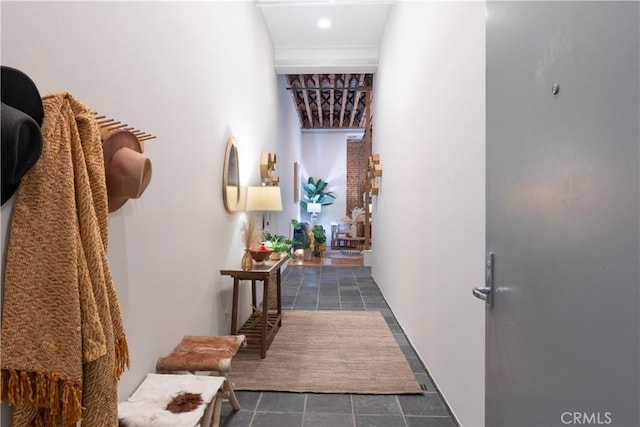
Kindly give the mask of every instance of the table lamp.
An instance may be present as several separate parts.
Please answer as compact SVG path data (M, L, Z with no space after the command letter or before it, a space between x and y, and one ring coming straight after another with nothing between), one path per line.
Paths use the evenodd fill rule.
M263 220L262 226L263 230L268 230L269 226L269 211L283 211L280 187L276 186L261 186L257 187L247 187L246 211L264 211L262 220Z

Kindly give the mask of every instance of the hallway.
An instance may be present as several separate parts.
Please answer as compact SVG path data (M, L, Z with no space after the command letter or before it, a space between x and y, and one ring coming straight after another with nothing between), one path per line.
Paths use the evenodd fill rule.
M370 269L360 266L302 266L290 264L283 273L282 284L282 299L283 309L292 310L372 310L381 312L412 369L418 382L425 390L424 395L366 395L266 392L237 392L242 408L238 413L231 412L229 405L225 405L220 425L226 427L380 427L415 427L419 426L452 427L456 425L416 354L404 334L370 274Z
M2 64L22 70L33 80L41 96L63 92L105 117L155 136L140 143L141 153L153 163L153 177L142 197L133 198L108 216L108 272L117 293L129 351L130 368L119 378L117 400L125 400L185 334L217 335L229 332L234 282L219 272L239 262L245 248L241 233L247 216L269 217L272 234L291 236L291 219L306 220L299 203L304 180L322 178L337 195L335 204L321 207L319 223L337 221L347 213L346 139L362 130L303 129L287 75L297 75L308 97L300 103L309 122L351 122L346 109L367 94L356 85L327 95L317 74L373 73L371 153L378 155L385 174L372 178L378 194L357 199L369 208L374 250L356 267L347 258L329 256L307 262L291 261L284 274L284 301L287 310L381 310L427 394L420 396L377 396L242 392L243 410L226 416L224 426L456 426L566 425L566 414L598 415L616 426L640 426L640 191L640 0L583 2L338 0L163 1L52 2L2 1ZM263 184L263 153L269 154L282 200L281 211L228 212L224 204L226 143L231 136L237 141L237 202L246 201L246 188ZM264 14L280 19L284 7L292 8L303 35L296 40L309 48L307 35L320 34L326 43L342 23L355 34L339 49L318 48L300 52L274 38ZM360 43L367 26L355 24L362 12L336 13L333 29L316 27L316 16L300 19L304 8L357 6L361 3L389 7L380 36L371 44ZM6 262L18 192L0 210L1 256ZM24 348L54 343L37 328L26 328L33 336ZM12 425L7 399L0 406L0 425ZM73 193L58 191L47 203L70 199ZM492 297L482 302L471 293L475 286L483 290ZM285 33L294 27L279 22L272 27ZM69 265L53 262L50 273ZM443 397L435 391L430 376L437 382ZM418 356L427 363L430 375L420 365Z

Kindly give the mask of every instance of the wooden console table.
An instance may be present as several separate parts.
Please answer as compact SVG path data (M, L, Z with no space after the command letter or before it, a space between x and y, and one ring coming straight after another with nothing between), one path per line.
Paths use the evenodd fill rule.
M282 314L281 299L281 268L288 260L287 256L279 260L266 260L263 265L254 265L252 270L243 270L239 267L231 269L220 269L220 275L233 277L233 298L231 318L231 335L241 334L246 336L248 346L260 348L261 359L266 357L266 352L274 338L281 325ZM238 297L240 282L245 281L251 281L252 291L252 314L239 331L237 325L238 303ZM269 307L269 284L271 278L276 280L276 293L277 307ZM256 281L263 281L263 295L262 310L257 309L256 290Z

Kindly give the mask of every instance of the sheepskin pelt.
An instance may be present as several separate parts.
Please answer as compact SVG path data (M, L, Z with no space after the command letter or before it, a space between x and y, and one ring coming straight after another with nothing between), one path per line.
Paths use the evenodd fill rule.
M187 374L183 375L161 374L147 374L146 378L137 390L127 401L119 403L118 408L120 425L124 427L171 426L196 426L203 416L207 405L214 399L217 392L222 386L224 378L218 377ZM173 413L166 409L170 402L183 393L199 394L203 401L192 411L180 413Z

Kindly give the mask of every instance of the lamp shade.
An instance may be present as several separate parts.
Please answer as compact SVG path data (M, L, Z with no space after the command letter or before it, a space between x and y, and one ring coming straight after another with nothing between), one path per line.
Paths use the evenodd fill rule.
M261 186L259 187L247 187L246 211L279 211L283 210L280 187L276 186Z
M307 206L307 212L310 213L320 213L321 211L321 206L323 206L319 203L308 203Z

